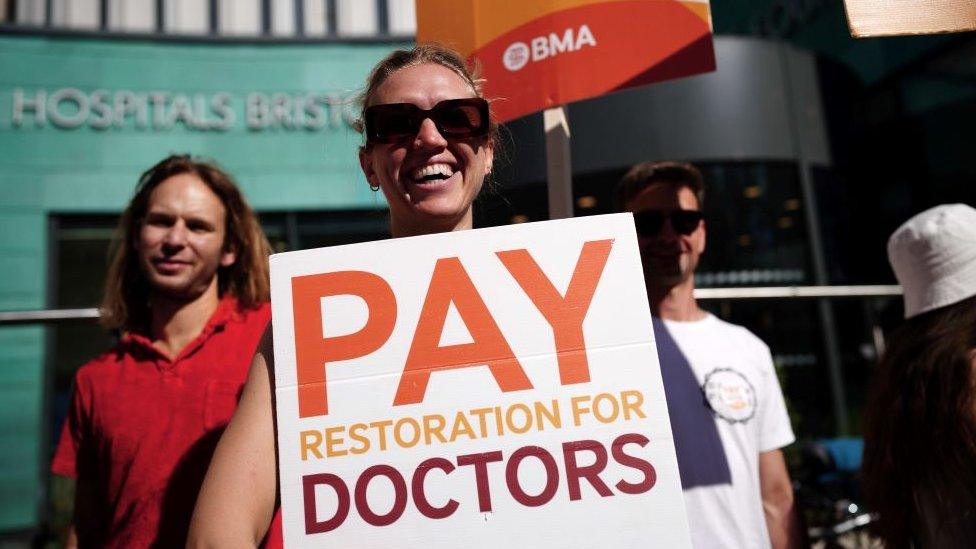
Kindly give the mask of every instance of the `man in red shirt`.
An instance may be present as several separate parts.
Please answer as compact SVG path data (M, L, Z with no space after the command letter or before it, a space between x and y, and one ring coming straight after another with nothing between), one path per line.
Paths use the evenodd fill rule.
M52 466L53 473L76 478L75 512L67 546L116 547L183 547L198 491L217 441L233 413L254 351L269 319L268 244L255 215L230 177L213 165L184 156L171 156L145 172L121 220L102 305L102 324L123 334L116 347L81 367L76 376L72 401Z

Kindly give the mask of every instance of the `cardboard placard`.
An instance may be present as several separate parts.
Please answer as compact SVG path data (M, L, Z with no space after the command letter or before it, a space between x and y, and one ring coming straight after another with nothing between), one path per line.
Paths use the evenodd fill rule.
M494 100L493 109L502 122L544 109L632 87L715 70L709 0L552 0L541 2L518 0L417 0L417 42L441 42L480 62L485 80L486 97Z
M287 546L468 548L481 547L686 547L690 543L675 455L632 217L616 214L433 235L278 254L271 259L277 424L284 537Z
M857 37L944 33L976 30L976 0L845 0L845 7L852 36Z

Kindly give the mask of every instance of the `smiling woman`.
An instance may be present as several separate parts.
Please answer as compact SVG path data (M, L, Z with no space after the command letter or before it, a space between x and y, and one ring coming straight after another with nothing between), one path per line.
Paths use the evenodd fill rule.
M481 189L485 176L492 171L496 126L491 120L489 104L482 98L479 82L456 53L429 44L407 52L395 52L373 70L363 97L366 144L359 150L360 163L373 190L382 189L390 206L391 232L395 237L472 228L471 204Z
M382 190L390 206L390 233L397 237L470 229L473 223L472 205L492 167L497 127L492 120L489 102L484 100L477 75L456 52L438 45L420 45L413 49L393 52L372 70L362 96L365 142L359 151L360 164L372 190ZM273 350L269 332L255 356L239 408L219 444L198 499L188 541L188 547L246 547L264 543L268 547L281 545L280 515L276 512L277 490L274 415L272 400Z

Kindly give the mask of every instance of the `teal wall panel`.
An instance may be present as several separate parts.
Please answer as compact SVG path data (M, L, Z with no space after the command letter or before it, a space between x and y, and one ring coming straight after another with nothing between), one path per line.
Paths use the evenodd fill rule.
M41 186L34 183L35 176L23 174L17 175L17 170L11 167L9 172L0 174L0 192L4 198L0 206L0 213L24 211L36 211L43 208L43 190Z
M36 519L41 468L45 466L38 458L42 441L39 435L41 428L42 379L40 375L40 365L43 336L43 327L7 327L0 329L0 348L5 349L5 356L0 362L0 446L5 451L0 454L0 523L5 529L22 528L32 525Z
M37 510L30 505L37 501L36 493L38 485L36 477L32 478L28 471L24 471L23 474L10 479L4 479L4 484L0 486L0 500L7 502L15 502L17 503L0 506L0 523L10 529L20 529L26 526L31 526L37 521Z
M33 252L43 246L44 218L37 211L24 208L19 211L9 209L0 216L0 247L6 251L16 253Z
M0 309L11 310L43 308L44 291L45 287L44 264L44 258L40 250L33 250L25 252L4 252L0 246L0 252L7 256L3 261L3 274L0 278ZM1 365L4 359L0 359Z
M235 176L256 210L373 209L383 204L369 189L359 169L356 152L362 138L350 126L355 114L354 98L374 63L400 44L226 44L104 40L0 35L0 256L4 257L4 269L0 271L0 310L43 308L48 303L47 226L50 214L119 212L127 202L140 173L170 153L190 153L215 160ZM36 526L40 480L50 458L39 451L49 426L42 425L44 343L42 327L0 328L0 343L6 352L0 360L0 444L7 451L0 458L0 531Z

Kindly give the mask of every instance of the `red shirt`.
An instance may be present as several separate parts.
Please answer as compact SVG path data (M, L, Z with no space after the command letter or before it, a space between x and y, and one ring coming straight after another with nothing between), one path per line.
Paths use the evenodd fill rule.
M267 303L255 310L239 311L235 299L224 298L200 334L173 359L169 359L140 334L126 334L115 348L86 364L77 372L72 400L52 466L52 473L91 481L93 506L86 513L94 519L75 526L82 546L113 547L183 547L196 499L216 444L235 409L253 355L271 314Z
M263 549L278 549L283 547L283 542L282 519L280 507L275 509L273 519L262 545Z

